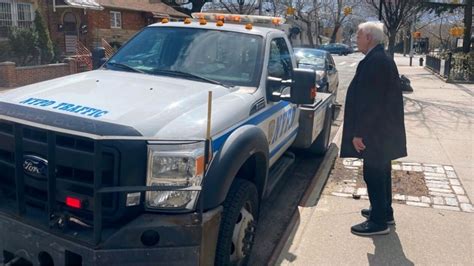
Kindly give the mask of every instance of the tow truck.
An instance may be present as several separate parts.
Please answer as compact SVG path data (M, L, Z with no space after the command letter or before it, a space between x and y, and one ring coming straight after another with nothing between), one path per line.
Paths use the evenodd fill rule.
M176 265L246 265L258 228L259 206L269 195L295 158L290 148L306 149L315 154L324 154L328 146L331 121L332 94L316 93L315 71L298 69L291 45L284 31L282 18L244 15L194 13L193 17L180 22L163 21L145 28L131 39L99 69L17 88L0 95L0 261L7 265Z

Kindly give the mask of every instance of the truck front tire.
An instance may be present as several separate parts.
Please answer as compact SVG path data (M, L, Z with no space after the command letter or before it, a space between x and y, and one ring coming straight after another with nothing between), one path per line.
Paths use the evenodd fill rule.
M259 209L259 200L257 188L253 183L243 179L235 179L223 204L224 208L220 228L216 250L215 265L247 265L250 253L254 243Z

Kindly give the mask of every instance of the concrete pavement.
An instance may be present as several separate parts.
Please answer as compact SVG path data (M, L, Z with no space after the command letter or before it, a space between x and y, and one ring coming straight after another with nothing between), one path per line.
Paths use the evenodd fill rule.
M429 207L425 208L394 203L395 217L397 224L389 235L364 238L355 236L350 233L350 226L365 220L360 216L360 209L368 207L370 203L365 199L357 200L333 196L325 191L319 202L315 194L299 210L299 218L279 258L277 264L286 265L409 265L417 264L432 265L471 265L474 260L474 213L462 211L451 211ZM399 161L428 164L437 164L453 168L471 203L474 199L473 130L474 112L474 85L448 84L418 65L418 58L413 59L414 66L409 67L409 58L397 55L396 60L400 73L405 75L411 80L414 93L404 95L405 103L405 114L409 155Z

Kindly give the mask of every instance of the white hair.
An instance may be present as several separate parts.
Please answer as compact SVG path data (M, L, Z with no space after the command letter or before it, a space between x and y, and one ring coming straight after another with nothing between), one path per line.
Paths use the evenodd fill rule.
M358 29L363 31L366 34L372 36L374 42L378 43L382 43L384 40L384 24L380 22L376 21L367 21L369 22L365 22L358 25Z

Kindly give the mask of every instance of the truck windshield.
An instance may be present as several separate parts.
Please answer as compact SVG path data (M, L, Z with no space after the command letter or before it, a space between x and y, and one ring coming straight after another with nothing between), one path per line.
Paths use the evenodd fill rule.
M149 27L140 32L115 54L107 63L107 68L116 70L125 71L141 72L149 74L173 76L192 79L213 81L231 86L258 86L262 65L262 54L263 38L256 35L204 29L168 27Z

